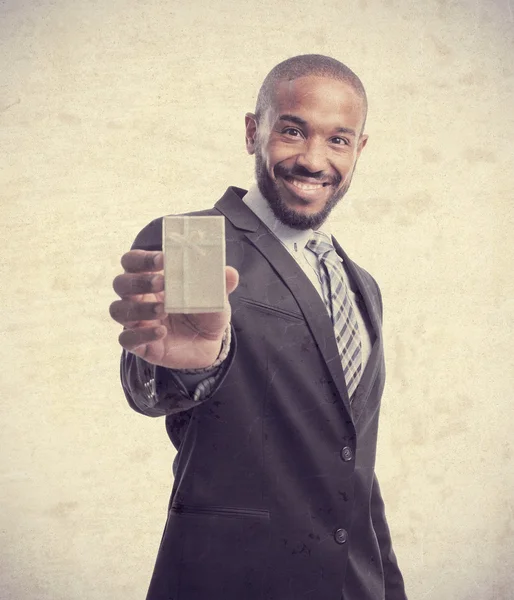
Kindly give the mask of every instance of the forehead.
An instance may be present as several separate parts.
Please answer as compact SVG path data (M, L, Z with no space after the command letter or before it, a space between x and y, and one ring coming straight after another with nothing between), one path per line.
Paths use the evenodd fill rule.
M353 87L346 83L332 78L313 76L306 76L290 81L281 80L275 85L270 104L270 119L275 122L282 114L293 114L313 125L317 123L335 127L343 126L358 129L364 118L364 109L362 100Z

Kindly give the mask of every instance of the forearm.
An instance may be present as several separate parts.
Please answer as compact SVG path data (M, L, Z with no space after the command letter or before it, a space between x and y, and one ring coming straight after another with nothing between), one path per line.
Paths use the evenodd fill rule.
M192 408L195 403L184 384L171 370L153 365L123 349L121 358L120 373L123 390L129 404L134 410L148 416L157 417L171 414Z
M177 371L154 365L125 350L122 352L120 370L122 386L129 405L135 410L145 415L155 417L169 415L193 408L210 397L221 384L226 375L235 355L235 339L229 326L223 340L220 356L209 369Z

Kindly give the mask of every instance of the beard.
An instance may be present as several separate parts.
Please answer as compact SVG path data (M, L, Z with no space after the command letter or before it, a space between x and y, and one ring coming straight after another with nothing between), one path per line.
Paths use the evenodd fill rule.
M257 184L261 193L267 201L276 218L285 225L298 230L318 229L326 220L333 209L345 195L349 188L353 174L353 170L342 187L336 190L321 210L314 214L306 215L298 212L288 206L281 197L278 187L269 175L266 165L259 148L256 148L255 157L255 175ZM313 174L298 165L290 171L279 165L275 165L274 174L281 177L307 176L312 178ZM329 183L335 187L340 184L341 176L332 179ZM323 180L323 172L316 177Z

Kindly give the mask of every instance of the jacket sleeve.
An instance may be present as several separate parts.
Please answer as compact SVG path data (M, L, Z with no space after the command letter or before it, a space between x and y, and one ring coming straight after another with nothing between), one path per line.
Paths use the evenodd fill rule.
M229 354L218 369L199 384L196 389L201 393L191 393L178 373L170 369L154 365L125 350L122 351L120 367L120 374L123 391L130 406L136 411L145 415L154 417L170 415L191 409L206 401L212 396L222 383L233 361L235 353L235 338L233 336Z
M384 574L385 590L385 600L407 600L404 585L403 577L397 563L397 559L393 550L392 545L389 527L386 519L384 503L382 498L378 481L375 474L373 482L371 498L371 516L373 525L379 545Z
M379 545L384 574L385 590L385 600L407 600L403 577L399 568L392 544L389 527L386 519L384 502L383 502L377 477L374 474L371 497L371 516L373 525ZM376 287L381 322L383 318L383 304L380 289L377 283L373 280Z
M236 345L235 340L235 333L232 327L229 354L218 369L209 374L192 389L190 382L181 377L180 372L152 364L126 350L122 351L120 366L120 374L123 391L130 406L136 411L145 415L155 417L169 415L191 409L210 398L222 383L234 359ZM140 249L150 251L162 251L162 219L155 219L138 234L130 249Z

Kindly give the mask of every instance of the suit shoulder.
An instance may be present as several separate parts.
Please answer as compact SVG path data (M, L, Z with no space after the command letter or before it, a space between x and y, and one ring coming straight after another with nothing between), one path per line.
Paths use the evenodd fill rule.
M138 249L152 251L160 251L162 248L162 219L165 217L159 217L152 221L142 229L136 237L131 249ZM165 216L218 216L222 215L222 211L218 208L218 204L224 201L233 201L235 198L241 200L247 192L242 188L232 186L227 189L222 197L214 207L206 209L191 212L170 214ZM228 218L224 221L228 224Z
M144 227L137 235L131 247L132 250L137 249L151 251L160 251L162 248L162 221L165 216L161 216L153 220ZM166 216L218 216L222 214L215 208L185 213L164 215Z

